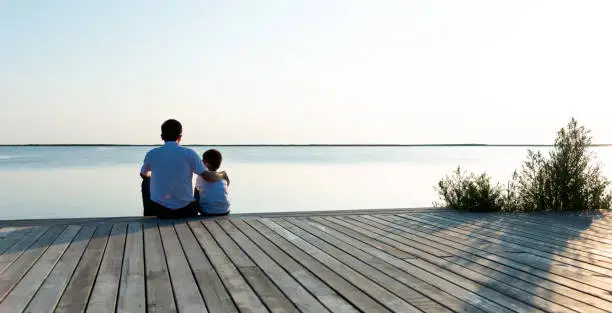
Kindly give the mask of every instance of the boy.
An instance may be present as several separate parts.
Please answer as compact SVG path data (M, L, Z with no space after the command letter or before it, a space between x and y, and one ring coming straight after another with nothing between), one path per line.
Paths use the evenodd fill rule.
M200 213L203 215L227 215L229 212L228 190L229 180L207 181L201 177L197 177L195 192L196 201L199 202ZM210 149L205 152L202 157L202 160L207 169L212 172L216 172L220 167L222 160L222 155L218 150Z

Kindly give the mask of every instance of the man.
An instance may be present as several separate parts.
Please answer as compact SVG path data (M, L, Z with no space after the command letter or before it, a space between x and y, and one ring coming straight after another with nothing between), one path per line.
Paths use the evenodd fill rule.
M143 179L142 192L143 196L144 216L150 216L155 215L161 218L184 218L198 216L198 204L194 202L193 189L193 174L201 176L204 180L212 182L224 179L229 180L226 172L212 172L207 170L199 156L194 150L179 145L182 135L182 124L176 120L171 119L164 122L161 127L161 137L164 142L163 146L147 151L140 174ZM150 177L150 192L147 187L147 181Z

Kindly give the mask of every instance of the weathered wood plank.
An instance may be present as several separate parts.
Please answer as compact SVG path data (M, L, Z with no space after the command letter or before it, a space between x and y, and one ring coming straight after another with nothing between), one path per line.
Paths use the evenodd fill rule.
M231 239L215 222L201 222L217 242L221 248L242 274L246 280L268 308L271 312L298 312L297 308L287 298L266 276L252 261Z
M500 271L492 270L476 262L479 258L472 257L459 260L452 258L434 261L430 262L456 273L463 273L463 276L471 279L483 285L547 311L552 310L559 312L568 311L565 308L578 312L589 312L598 313L609 312L612 307L612 303L602 299L583 294L582 299L576 291L569 288L557 285L552 287L550 282L546 282L521 280L519 277L511 276ZM545 285L550 288L545 288L540 285ZM564 295L564 291L569 293Z
M11 264L33 245L35 241L39 239L39 238L50 229L47 227L38 227L34 230L25 235L16 242L8 246L4 253L0 255L0 273L4 272Z
M539 247L536 249L525 243L520 244L506 238L512 235L499 231L483 231L466 229L460 227L463 223L445 220L425 215L410 215L399 214L400 217L411 220L447 229L457 234L464 235L469 238L484 240L490 243L503 247L517 250L528 253L537 257L547 260L548 264L553 261L558 264L562 264L573 268L586 274L596 275L600 274L605 276L608 269L601 267L590 262L581 261L580 258L574 259L563 255L563 251L556 252L554 251L545 251Z
M447 250L441 249L436 246L432 246L416 241L408 241L403 237L401 235L390 232L385 232L385 237L389 238L390 242L394 242L409 243L409 245L405 245L400 248L398 248L386 241L379 240L383 245L391 247L393 249L398 250L405 253L409 253L413 256L421 256L423 252L430 254L437 257L448 257L453 255ZM401 258L406 258L401 256L394 253L394 256ZM379 242L375 244L381 245Z
M31 227L23 227L19 226L17 227L6 225L7 226L0 225L0 240L3 240L11 236L15 236L16 235L21 236L28 232L33 228Z
M324 306L295 280L281 267L256 246L256 244L239 231L236 227L227 220L217 222L253 261L259 268L263 270L266 274L295 305L301 312L311 312L315 313L322 312L330 312Z
M464 222L461 218L466 218L470 223L479 222L485 227L495 229L499 227L507 227L513 230L515 234L544 241L549 243L560 244L570 248L607 257L612 257L612 241L608 242L584 238L581 232L570 230L563 228L558 229L547 227L529 222L529 221L516 218L510 215L474 215L470 215L455 213L448 213L443 216L454 220Z
M123 261L117 308L117 312L122 313L144 313L146 310L146 298L144 262L144 246L142 225L139 223L130 223L128 226Z
M461 285L467 289L484 296L491 300L514 310L526 310L530 313L531 307L547 310L551 309L561 311L562 309L555 303L550 302L543 298L529 294L506 283L495 280L460 266L450 266L446 267L438 265L441 263L446 264L434 256L423 253L419 255L420 259L407 261L431 272L438 271L440 267L448 270L447 279L457 282L461 282ZM367 238L383 241L393 245L401 249L411 242L406 242L402 243L397 241L395 244L387 240L385 232L356 221L346 222L344 218L329 218L330 221L363 235ZM518 299L529 305L529 307L525 307L523 303L514 301ZM488 285L482 284L482 282L488 282ZM472 281L478 283L473 285ZM510 295L512 298L505 296Z
M444 208L424 207L426 208L397 208L375 209L344 210L304 211L269 212L267 213L246 213L232 214L230 218L233 220L244 219L268 218L291 217L325 216L334 216L360 214L382 214L405 213L413 213L420 212L418 213L437 212L446 212L451 210ZM223 217L219 219L225 218Z
M522 213L524 214L511 214L514 218L527 220L547 228L562 228L570 230L570 229L597 237L605 238L609 238L610 231L609 230L610 220L610 213L606 216L578 216L569 212L564 213L534 214ZM590 226L585 231L584 226ZM600 228L603 224L604 229Z
M24 276L23 278L5 298L0 304L0 312L6 312L17 313L22 312L47 276L51 271L80 229L80 226L68 226L53 242L49 247Z
M9 221L10 225L3 225L6 226L18 227L25 226L60 226L77 225L82 226L89 225L104 224L127 223L134 222L147 223L151 221L155 221L156 217L105 217L83 218L76 218L38 219L28 219L8 220L0 221L0 223Z
M419 310L415 307L394 294L385 289L358 272L353 270L333 257L282 227L270 219L260 219L262 223L307 253L313 256L318 260L368 294L379 301L390 310L404 312L418 312Z
M595 289L590 286L578 283L560 276L530 268L522 271L506 265L486 252L482 252L473 246L465 245L458 241L454 242L429 234L419 234L419 232L411 228L392 223L393 218L388 216L382 217L365 216L361 217L355 216L351 216L353 219L378 223L379 227L388 231L397 230L402 232L405 237L415 241L428 241L433 245L439 245L441 248L446 249L456 255L456 257L446 259L453 262L473 269L482 273L493 270L547 289L558 294L578 300L597 307L607 308L611 303L600 298L606 296L607 292L600 289ZM585 289L594 289L597 296L585 293ZM512 285L517 286L522 283L519 281ZM472 262L479 265L472 264Z
M199 289L209 312L214 313L237 313L238 311L232 300L232 299L222 282L219 276L195 238L189 227L186 223L178 223L174 226L185 253L191 269L195 277Z
M126 218L0 222L0 312L57 312L112 311L142 313L149 311L177 312L190 311L231 312L376 312L405 311L409 306L416 312L536 312L540 311L601 313L612 311L612 238L612 216L585 217L571 214L539 214L531 215L469 214L447 210L395 210L287 213L239 215L184 223L145 218ZM123 240L108 236L115 223L121 223Z
M425 223L431 223L437 226L452 228L452 231L458 233L474 238L482 239L498 245L521 250L537 257L543 258L546 267L550 267L553 261L557 263L575 267L575 269L585 271L582 273L597 273L605 275L612 274L609 270L600 266L588 263L582 258L574 259L564 256L563 251L550 252L552 251L543 251L541 248L537 249L532 248L528 245L524 244L520 245L506 239L506 235L500 232L496 232L492 231L483 233L475 229L469 230L458 227L462 223L450 222L441 223L439 219L432 218L428 216L418 215L405 215L403 214L399 216ZM609 278L591 278L594 280L600 280L607 284L612 283Z
M448 270L447 279L460 283L463 287L486 297L490 300L498 303L514 310L519 310L531 312L531 307L538 308L545 311L552 310L560 312L571 312L559 305L544 298L523 291L505 282L498 280L502 277L491 278L461 266L453 265L449 265L449 263L434 256L423 253L419 255L421 259L407 261L431 272L434 272L441 268ZM386 237L386 232L362 223L355 221L347 223L344 218L330 218L331 221L355 231L370 238L387 242ZM410 242L401 243L397 242L396 247L401 248ZM529 305L529 307L525 307L523 303L513 300L517 299ZM475 281L477 284L470 283ZM513 297L511 298L507 297L506 295Z
M564 285L605 299L611 296L608 292L608 285L601 282L590 279L590 276L583 275L580 271L573 271L551 267L550 264L532 261L531 259L525 258L524 253L507 253L500 251L499 246L491 248L478 242L464 234L457 233L439 224L428 224L398 216L375 216L378 218L389 220L396 224L409 227L413 231L419 231L427 235L428 239L435 240L438 238L444 240L457 247L466 246L466 250L488 260L520 271L527 272L540 278L547 279Z
M587 252L573 248L567 241L567 237L565 241L556 241L553 243L546 240L544 236L531 237L527 231L518 231L522 228L518 227L509 228L491 227L485 222L466 218L430 215L428 216L445 222L458 223L458 228L466 230L476 234L488 235L493 234L503 237L504 240L521 246L524 246L541 251L559 255L583 262L588 263L608 269L612 269L612 259L605 255L600 255L606 253L594 251Z
M11 290L21 279L27 272L30 268L47 249L52 242L64 231L65 227L61 226L62 227L53 227L41 237L18 258L10 267L0 274L0 302L4 299Z
M563 224L555 225L544 225L532 222L531 220L521 218L514 216L509 216L501 215L505 218L511 218L512 221L519 221L523 222L525 226L530 228L532 230L541 230L541 232L551 235L555 235L570 236L576 241L581 242L587 245L596 245L598 246L603 245L608 248L612 245L612 241L609 237L603 236L593 235L586 230L579 230L571 228L566 228Z
M433 264L437 265L481 284L485 286L511 296L524 302L529 303L544 310L553 310L557 312L569 312L566 308L579 312L597 312L601 313L606 312L595 306L589 305L576 299L569 298L567 294L563 295L554 291L555 288L549 289L543 288L536 284L524 281L508 275L502 272L491 269L471 261L473 258L465 257L449 258L443 259L431 256L427 256L423 258ZM363 228L367 225L369 230L379 234L386 234L389 230L388 226L382 224L366 223L358 223L356 217L346 217L349 219L356 221L353 225ZM597 304L612 308L612 303L606 303L606 301L599 301ZM565 288L565 291L573 291L569 288ZM464 262L456 261L461 258ZM450 246L448 250L454 250Z
M404 274L400 273L395 276L408 284L413 280L417 280L425 281L435 288L427 288L426 284L422 290L429 296L443 303L458 312L466 312L479 311L473 307L477 307L487 312L507 312L508 310L490 301L468 291L450 282L432 274L401 259L384 251L377 249L375 245L367 244L334 229L334 227L329 227L326 220L316 221L305 221L310 225L341 240L346 251L356 251L360 250L370 255L374 256L395 267L404 271ZM446 301L445 294L451 295L468 303L464 305L455 301Z
M488 312L515 312L516 310L508 308L499 304L480 294L478 286L458 277L441 268L422 268L410 262L411 259L401 259L377 249L372 249L373 245L369 244L374 240L341 225L332 222L326 219L322 219L312 218L312 220L327 227L324 231L333 230L338 233L331 232L335 237L340 238L348 244L355 248L362 250L376 256L418 278L443 290L447 293L452 295L465 301L476 307ZM340 237L339 233L345 235Z
M87 225L82 228L61 258L49 276L42 285L24 311L35 313L33 312L48 313L53 312L76 267L96 229L96 225Z
M112 224L100 224L96 230L74 272L54 312L59 313L63 313L84 312L100 265L112 226Z
M323 225L307 219L286 218L289 222L322 239L358 259L373 265L378 269L409 287L422 293L420 297L416 295L409 301L425 312L433 312L445 309L439 309L439 304L456 312L483 312L483 311L458 298L447 293L443 290L432 285L390 264L375 255L367 253L363 250L355 249L351 246L346 244L346 239L350 242L356 242L354 239L330 229ZM432 300L436 301L438 305L432 304ZM378 250L383 253L386 251ZM370 249L377 249L373 247Z
M286 253L271 242L265 238L250 226L241 220L236 220L231 223L237 227L240 231L256 245L283 268L316 298L332 312L338 312L357 313L358 311L342 297L305 268L295 261Z
M312 245L334 257L345 265L360 273L372 281L382 286L402 299L414 306L418 311L427 312L452 312L450 309L431 299L414 289L402 283L392 276L386 274L381 267L378 258L365 254L363 258L357 258L326 241L285 220L280 220L276 219L274 222ZM326 236L321 236L338 245L339 240Z
M293 211L260 213L234 213L229 217L216 217L215 220L229 218L233 219L273 217L290 216L316 216L362 214L381 214L404 213L446 212L451 210L444 208L425 207L423 208L397 208L375 209L343 210L307 211ZM129 217L105 217L83 218L54 218L32 219L0 220L0 227L46 226L77 225L83 226L87 224L113 223L143 223L141 224L155 223L158 218L152 217L135 216Z
M442 221L446 221L458 223L467 226L482 226L486 229L490 229L494 225L499 225L511 227L508 229L525 230L518 232L512 232L512 235L516 236L520 239L526 240L535 235L538 242L546 246L552 246L560 244L565 247L569 239L578 246L586 247L595 250L600 247L603 256L609 256L610 249L612 246L612 240L606 235L593 236L591 232L593 226L586 223L580 223L582 228L572 224L559 224L557 223L549 225L538 223L529 219L520 218L519 215L501 214L486 215L478 214L467 214L460 212L453 212L444 215L432 214L414 214L418 217L424 216ZM574 248L578 251L578 247Z
M306 253L272 230L261 224L260 220L246 220L247 223L280 248L324 282L345 298L352 304L363 312L391 312L360 289L354 286L335 272L328 268L312 256Z
M90 297L86 310L87 313L104 312L111 312L115 310L117 302L117 298L120 280L122 263L124 252L127 224L119 223L113 225L106 249Z
M4 254L5 251L21 239L36 227L4 227L0 229L0 255Z
M207 229L198 221L188 223L198 242L205 252L231 296L234 302L241 312L247 312L251 313L260 312L268 312L268 310L260 300L252 289L242 276L236 267L228 258L223 251L217 244Z
M255 266L251 267L245 267L239 268L239 270L245 279L251 286L253 289L268 308L270 312L279 312L277 313L285 312L298 313L299 311L294 307L292 305L289 300L285 298L281 291L274 285L262 271L262 270Z
M176 301L177 308L179 312L199 312L208 313L207 309L194 278L179 241L174 229L172 222L168 221L161 221L159 226L162 241L167 261L174 294Z
M167 313L177 312L173 292L161 239L160 232L157 223L152 223L143 224L144 230L145 257L146 285L147 312L154 312Z
M429 236L438 235L442 229L431 227L427 225L415 223L406 224L404 228L395 228L397 227L403 227L386 221L393 219L398 223L401 218L388 215L383 216L379 215L375 216L365 215L367 216L350 216L349 218L368 224L369 223L383 223L384 225L397 226L385 229L383 230L394 235L389 238L394 238L398 241L403 242L417 243L423 245L442 250L451 255L456 255L458 250L456 249L448 249L448 246L454 247L451 245L441 245L436 242L431 240ZM480 239L468 238L460 243L463 244L478 247L484 250L485 248L490 249L487 251L494 251L502 253L515 252L523 252L522 250L514 249L505 249L505 248Z

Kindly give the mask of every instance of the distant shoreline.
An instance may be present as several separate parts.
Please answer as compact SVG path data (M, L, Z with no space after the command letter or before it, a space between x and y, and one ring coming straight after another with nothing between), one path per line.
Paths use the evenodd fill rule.
M547 144L189 144L183 146L202 147L552 147L555 145ZM159 144L0 144L0 147L148 147L159 146ZM612 144L592 144L591 147L603 147L612 146Z

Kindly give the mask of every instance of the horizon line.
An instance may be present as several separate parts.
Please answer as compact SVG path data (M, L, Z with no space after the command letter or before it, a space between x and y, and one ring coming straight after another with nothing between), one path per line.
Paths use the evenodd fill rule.
M448 143L444 144L185 144L182 146L191 146L224 147L453 147L468 146L477 147L479 146L486 147L551 147L555 144L495 144L473 143ZM102 147L106 146L117 147L144 147L159 146L162 144L0 144L0 147ZM591 144L590 147L601 147L612 146L612 144Z

